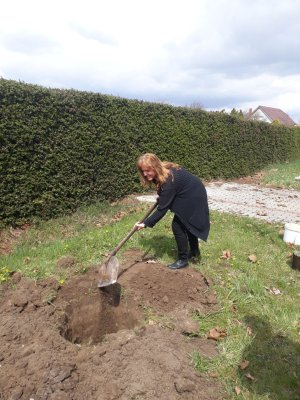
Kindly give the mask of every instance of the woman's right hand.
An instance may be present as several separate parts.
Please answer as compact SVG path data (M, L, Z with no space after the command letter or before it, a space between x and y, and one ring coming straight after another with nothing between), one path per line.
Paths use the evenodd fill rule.
M145 228L145 225L146 224L142 223L139 222L135 224L135 227L138 231Z

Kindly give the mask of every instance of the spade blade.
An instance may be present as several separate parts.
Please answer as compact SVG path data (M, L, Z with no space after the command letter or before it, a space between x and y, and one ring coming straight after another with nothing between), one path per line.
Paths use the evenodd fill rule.
M99 276L98 287L103 287L108 286L113 284L117 281L118 275L119 266L119 262L116 256L112 256L106 263L102 264L100 268L99 269Z

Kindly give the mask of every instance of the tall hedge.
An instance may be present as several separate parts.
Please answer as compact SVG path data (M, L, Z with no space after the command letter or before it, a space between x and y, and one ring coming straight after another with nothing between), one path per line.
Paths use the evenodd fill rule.
M57 216L73 210L82 205L104 200L113 200L140 190L135 164L137 157L144 152L155 152L160 158L180 163L203 179L239 177L253 172L272 162L287 160L300 154L300 133L298 129L255 122L246 122L225 114L139 101L80 91L51 89L0 78L0 199L0 218L3 224L19 224L38 216L45 219Z

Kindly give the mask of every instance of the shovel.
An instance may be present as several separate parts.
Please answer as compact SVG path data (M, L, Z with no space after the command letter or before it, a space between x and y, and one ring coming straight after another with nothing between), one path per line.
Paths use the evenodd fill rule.
M127 241L138 229L135 225L134 227L127 235L115 248L109 255L99 269L99 276L98 287L103 287L108 286L113 284L117 281L118 277L119 269L119 262L116 256L116 254L120 249ZM144 222L146 218L150 215L157 206L157 201L148 211L140 222L140 223Z

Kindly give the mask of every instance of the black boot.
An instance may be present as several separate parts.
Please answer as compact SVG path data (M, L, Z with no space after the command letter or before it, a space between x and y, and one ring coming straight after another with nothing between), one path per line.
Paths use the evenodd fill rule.
M171 264L167 266L171 269L179 269L184 268L188 266L188 260L179 260L181 259L178 260L172 264Z

